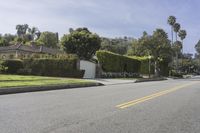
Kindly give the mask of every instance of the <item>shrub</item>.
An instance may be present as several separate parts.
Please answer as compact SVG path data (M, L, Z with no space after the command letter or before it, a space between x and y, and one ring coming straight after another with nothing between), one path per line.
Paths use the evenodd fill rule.
M174 77L183 78L183 74L179 72L177 72L174 70L171 71L171 76Z
M17 74L22 75L31 75L31 69L21 68L23 69L19 69L17 72Z
M31 74L35 75L46 76L51 76L68 77L81 77L81 76L83 72L77 69L76 62L77 64L77 58L67 58L55 59L57 58L42 59L38 58L40 59L28 59L24 60L25 71L26 70L31 70Z
M77 67L77 62L78 58L74 56L67 56L69 57L51 58L39 58L33 59L15 60L6 60L2 61L1 65L5 68L9 68L0 72L2 72L10 74L14 74L31 75L46 76L63 77L67 77L82 78L84 74L84 71L82 70L78 70Z
M2 65L3 61L1 59L0 61L0 73L1 73L5 72L8 68Z
M78 78L83 78L85 71L86 70L74 70L72 71L68 71L64 73L61 75L59 76L63 77L67 77Z
M104 71L101 75L101 78L140 78L140 75L136 73L129 73L125 72L121 73L117 72L119 73L107 72L105 73Z
M135 59L125 56L124 56L110 52L106 51L97 51L96 54L97 57L99 62L102 66L103 71L106 72L122 72L135 73L139 73L139 71L141 63L139 60Z
M1 66L4 66L2 67L7 68L3 71L2 72L10 74L16 74L18 70L23 68L23 61L22 60L12 59L8 59L10 60L5 60L1 61Z

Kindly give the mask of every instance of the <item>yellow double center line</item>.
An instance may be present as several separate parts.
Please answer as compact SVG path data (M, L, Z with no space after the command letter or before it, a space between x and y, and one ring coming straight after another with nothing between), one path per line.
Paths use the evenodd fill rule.
M197 83L196 81L195 83L191 83L182 85L176 86L170 89L167 89L167 90L156 93L146 96L143 97L138 99L127 102L126 102L122 104L117 105L116 107L122 109L127 108L131 106L133 106L140 103L153 99L159 97L163 95L165 95L169 93L171 93L178 90L183 88L194 84Z

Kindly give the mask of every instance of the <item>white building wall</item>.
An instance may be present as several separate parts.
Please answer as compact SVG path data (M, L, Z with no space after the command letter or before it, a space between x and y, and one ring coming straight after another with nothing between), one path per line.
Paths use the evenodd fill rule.
M96 72L96 64L88 61L82 60L80 62L80 70L85 70L85 73L83 78L89 78L90 79L95 78Z

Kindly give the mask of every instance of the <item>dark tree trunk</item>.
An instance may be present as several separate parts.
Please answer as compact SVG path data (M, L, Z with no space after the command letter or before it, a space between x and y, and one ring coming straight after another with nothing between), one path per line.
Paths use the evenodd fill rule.
M181 67L183 67L183 39L182 41L182 47L181 51L182 55L181 60Z
M174 37L173 32L173 25L171 28L172 42L171 46L173 46L173 41L174 43L173 39L173 35Z
M176 52L176 73L178 70L178 52Z
M156 59L155 61L154 64L155 62L155 67L154 71L155 73L155 77L159 77L161 75L159 75L158 62Z

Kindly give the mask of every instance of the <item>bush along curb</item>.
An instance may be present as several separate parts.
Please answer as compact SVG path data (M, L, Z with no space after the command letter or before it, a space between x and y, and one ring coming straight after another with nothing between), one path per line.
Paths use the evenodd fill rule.
M103 84L99 83L87 83L83 84L75 84L61 85L41 86L37 86L21 87L14 87L4 88L0 88L0 95L10 94L21 93L31 92L44 91L56 90L69 89L84 87L90 87L99 86L103 86Z
M151 78L147 79L149 78L143 79L138 79L134 82L137 83L145 82L156 81L160 81L167 80L167 78L166 78L160 77L162 78Z

